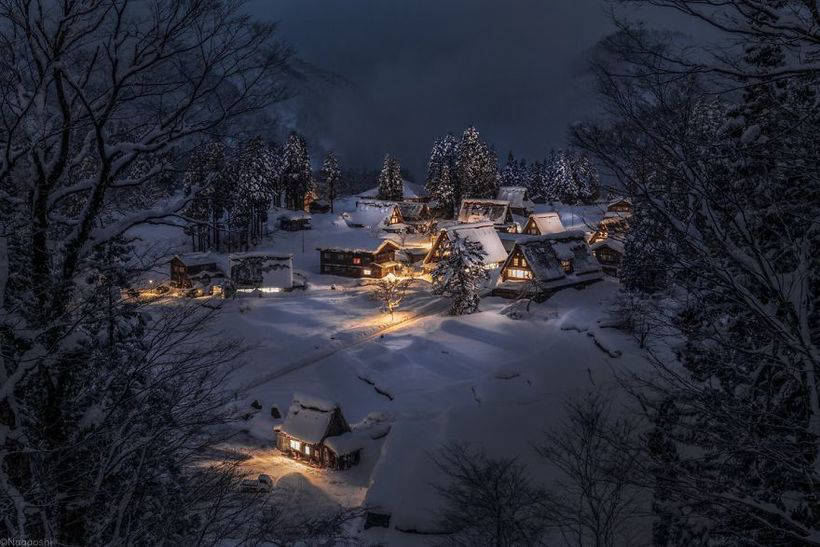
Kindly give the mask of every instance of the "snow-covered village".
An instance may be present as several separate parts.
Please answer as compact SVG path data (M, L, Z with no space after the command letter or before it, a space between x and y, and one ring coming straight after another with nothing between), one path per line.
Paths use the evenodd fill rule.
M0 2L0 426L0 545L537 546L820 545L820 138L820 4L812 0L611 0L386 2L318 0L17 0Z

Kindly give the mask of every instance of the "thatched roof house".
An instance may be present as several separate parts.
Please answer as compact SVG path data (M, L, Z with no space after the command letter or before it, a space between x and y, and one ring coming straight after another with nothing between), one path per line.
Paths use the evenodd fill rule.
M500 186L498 192L496 199L509 202L511 210L514 214L525 216L531 212L534 204L529 200L527 188L522 186Z
M545 213L531 214L522 232L529 235L544 235L552 233L558 233L566 231L557 212L547 212Z
M458 224L441 230L434 241L430 250L424 260L423 265L425 269L432 269L439 260L448 253L449 242L457 235L463 238L480 243L486 254L484 258L484 265L488 268L495 268L507 258L507 253L497 231L496 231L492 222L482 222L484 223Z
M564 287L586 284L600 280L603 276L601 268L586 242L582 231L567 231L539 236L533 236L518 241L501 268L500 282L495 292L502 296L518 296L521 292L544 296Z
M313 465L338 469L345 469L358 463L362 446L361 439L352 432L337 403L299 393L294 396L286 418L281 425L276 428L277 448L287 456Z
M386 228L390 226L404 223L400 208L397 203L393 202L373 200L368 201L357 201L356 208L353 212L349 213L346 220L349 226L353 227L376 228Z
M515 224L510 207L510 202L505 200L499 200L467 198L462 201L457 219L461 223L491 222L497 230L504 231L515 231Z

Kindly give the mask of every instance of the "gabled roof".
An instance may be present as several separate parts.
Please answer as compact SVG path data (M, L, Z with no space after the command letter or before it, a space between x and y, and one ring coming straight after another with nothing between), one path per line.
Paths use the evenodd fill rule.
M506 224L512 221L512 216L510 210L510 202L506 200L478 199L467 198L462 201L458 216L458 221L464 223L471 223L489 221L497 225L501 225Z
M623 202L631 206L632 202L631 198L627 197L621 197L613 199L607 203L607 208L619 204Z
M532 214L528 217L535 223L541 235L552 233L564 232L565 229L557 212L547 212L545 213Z
M219 266L219 263L222 257L207 252L202 253L190 253L177 255L173 256L182 262L187 266L198 266L212 264Z
M317 250L322 251L346 252L361 253L371 253L375 254L380 252L386 248L391 246L395 251L400 248L398 244L388 239L380 239L373 237L367 237L363 238L353 238L347 243L334 244L330 243L323 246L316 247Z
M309 444L315 444L321 442L327 435L334 413L339 410L339 405L334 402L321 399L303 394L297 392L294 396L286 417L279 430L288 435Z
M353 226L374 227L381 227L386 226L394 212L398 211L401 223L401 213L396 203L383 201L371 200L373 201L358 201L356 205L356 209L348 215L348 223Z
M622 254L624 253L624 245L623 241L611 238L606 238L595 243L590 246L591 250L595 251L601 248L606 247L618 252Z
M486 254L484 258L484 264L486 265L498 263L504 261L507 257L507 253L502 243L498 233L491 222L482 222L484 223L462 224L456 225L442 230L428 255L425 259L425 263L428 263L433 251L437 245L442 244L442 238L452 239L454 234L471 241L480 242Z
M580 231L568 231L538 236L531 236L517 242L510 256L519 250L526 260L535 281L550 287L559 287L602 277L601 268L584 239L584 233ZM571 260L573 268L572 273L566 273L561 266L561 260ZM501 269L508 267L509 257Z
M527 198L527 188L522 186L500 186L497 195L498 200L502 200L509 201L510 207L518 209L528 208L532 206L532 204Z
M426 203L419 202L400 202L398 205L402 216L405 221L424 220L425 210L430 210Z

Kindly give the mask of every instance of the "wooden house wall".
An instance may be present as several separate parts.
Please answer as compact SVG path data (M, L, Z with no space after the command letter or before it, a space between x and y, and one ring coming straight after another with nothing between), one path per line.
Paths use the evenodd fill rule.
M387 247L378 253L366 252L356 252L336 250L320 250L320 273L352 277L372 277L377 278L386 275L382 268L375 265L395 260L395 248ZM371 273L364 273L367 269Z
M527 223L524 228L523 233L531 235L542 235L536 223L533 218L529 218Z
M519 248L515 248L506 262L501 273L502 281L519 281L524 282L533 280L533 273L523 254ZM522 271L525 277L518 277L513 274L512 270Z

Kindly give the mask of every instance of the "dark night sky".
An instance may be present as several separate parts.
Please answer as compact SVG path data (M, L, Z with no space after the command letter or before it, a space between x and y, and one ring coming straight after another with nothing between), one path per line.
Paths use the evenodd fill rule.
M475 123L484 138L495 145L502 159L509 150L534 160L542 157L550 147L563 147L568 123L588 117L596 99L589 80L581 77L586 51L613 29L600 0L254 0L249 7L260 18L279 21L281 34L304 61L343 76L349 84L325 84L315 79L288 108L283 123L308 135L315 164L324 149L336 149L344 165L378 167L385 152L392 152L422 181L433 137L451 131L458 134L467 126Z

